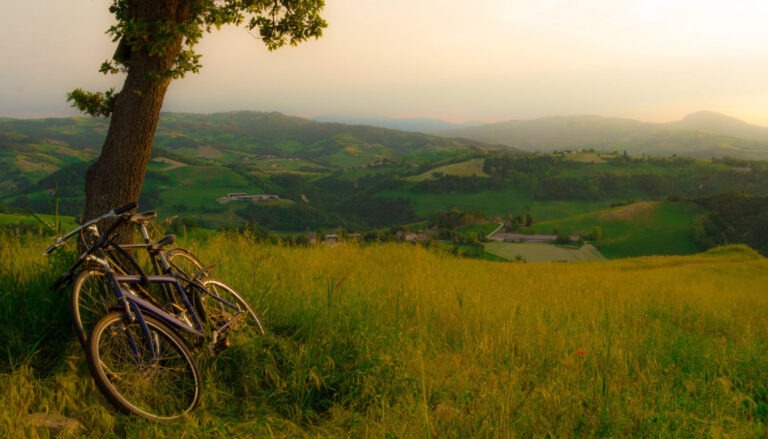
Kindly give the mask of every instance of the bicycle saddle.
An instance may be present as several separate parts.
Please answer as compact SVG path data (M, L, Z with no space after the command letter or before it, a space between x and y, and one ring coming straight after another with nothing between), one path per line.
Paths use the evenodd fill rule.
M129 219L129 221L135 223L140 223L147 222L157 217L157 211L148 211L146 212L139 213L132 215Z

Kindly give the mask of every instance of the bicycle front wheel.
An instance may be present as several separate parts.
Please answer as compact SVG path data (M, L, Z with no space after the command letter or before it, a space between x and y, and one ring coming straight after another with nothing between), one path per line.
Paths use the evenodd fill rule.
M191 353L179 336L163 323L149 316L144 316L147 331L137 322L128 322L124 313L118 311L107 314L95 325L89 339L89 351L88 360L95 383L110 402L121 411L157 421L169 421L180 417L194 409L200 398L200 373Z
M223 282L218 280L209 278L202 281L206 291L197 299L200 307L199 312L203 315L205 320L215 329L225 325L237 315L242 314L232 328L235 331L249 327L254 329L259 335L263 335L265 332L261 321L257 314L240 293Z

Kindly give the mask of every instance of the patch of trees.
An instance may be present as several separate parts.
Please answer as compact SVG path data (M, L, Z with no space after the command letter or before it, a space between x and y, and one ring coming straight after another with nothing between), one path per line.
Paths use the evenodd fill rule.
M37 185L39 188L48 189L57 187L76 186L81 190L84 180L84 175L91 163L80 162L69 165L62 168L50 175L40 180Z
M454 229L474 223L485 218L486 216L484 211L478 211L462 210L454 208L449 210L435 212L430 218L430 227L434 227L440 229Z
M608 158L604 164L586 163L568 160L564 156L546 155L518 155L506 154L487 158L483 170L489 174L494 185L512 186L531 191L537 200L612 200L634 198L638 199L695 198L713 196L726 191L739 189L752 194L768 193L768 163L728 159L714 159L710 162L681 157L662 158L658 157L633 158L625 155Z
M504 222L504 231L508 233L513 233L521 231L524 228L530 228L533 224L533 218L530 213L526 213L525 217L519 215L515 215L509 214L507 218Z
M521 155L505 154L486 158L483 169L485 173L494 178L517 180L520 175L533 175L546 176L551 174L556 171L565 161L553 155L543 154L541 155L537 154Z
M293 200L299 203L306 198L313 208L323 210L330 209L340 201L339 197L332 192L323 189L317 186L307 179L300 175L284 173L273 176L269 179L262 181L265 192L278 194L283 198Z
M417 220L417 216L415 210L414 202L407 198L356 197L347 201L340 206L339 212L346 212L357 216L364 224L368 228L389 226L399 224L405 224L413 222Z
M445 193L475 193L485 190L502 188L503 184L499 180L482 177L472 176L466 176L448 175L440 173L436 173L433 179L426 180L416 183L413 187L414 192Z
M693 225L696 243L703 249L729 244L744 244L748 245L764 255L768 256L768 201L768 196L752 196L740 191L738 192L729 192L696 200L700 204L706 208L709 212L696 218Z
M256 204L252 204L236 211L238 215L249 223L256 223L271 230L313 230L325 228L349 227L348 220L336 214L316 209L302 203L296 203L289 206L267 206Z

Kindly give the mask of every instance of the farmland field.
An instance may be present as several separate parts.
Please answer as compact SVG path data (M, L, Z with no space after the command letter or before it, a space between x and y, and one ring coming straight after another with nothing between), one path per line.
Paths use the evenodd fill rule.
M653 254L690 254L698 251L694 242L692 225L694 218L705 211L697 204L681 202L674 203L666 202L641 202L628 205L550 221L545 221L535 226L540 229L556 229L564 233L586 235L596 226L602 229L600 244L601 252L610 258L625 257Z
M449 193L445 194L425 193L416 193L408 191L392 190L379 191L379 196L394 197L403 197L413 200L417 214L427 216L433 212L455 208L466 210L480 210L489 215L497 215L504 216L508 214L523 215L527 212L531 213L536 221L546 221L608 208L609 203L602 201L584 201L580 200L562 201L535 201L529 191L513 188L496 190L487 190L475 193Z
M512 260L521 259L528 262L539 262L546 261L569 262L599 261L605 259L596 248L588 244L584 245L579 248L562 247L551 244L537 243L513 243L491 242L485 244L485 251L508 260Z
M437 167L417 176L415 176L405 179L411 181L421 181L433 178L433 174L437 173L466 177L474 176L483 177L489 176L484 172L483 167L485 160L483 159L473 159L468 161Z

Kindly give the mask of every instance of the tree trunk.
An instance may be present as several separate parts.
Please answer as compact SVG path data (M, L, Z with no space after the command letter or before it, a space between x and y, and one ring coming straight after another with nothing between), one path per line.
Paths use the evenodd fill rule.
M172 79L162 74L171 69L182 45L182 39L180 35L169 43L169 48L161 53L150 54L145 45L135 44L131 46L127 75L122 91L117 95L113 110L109 129L99 159L87 170L85 182L86 201L84 215L86 219L96 217L110 210L138 200L141 190L165 94ZM136 20L146 23L181 23L189 19L189 0L134 0L132 7Z

